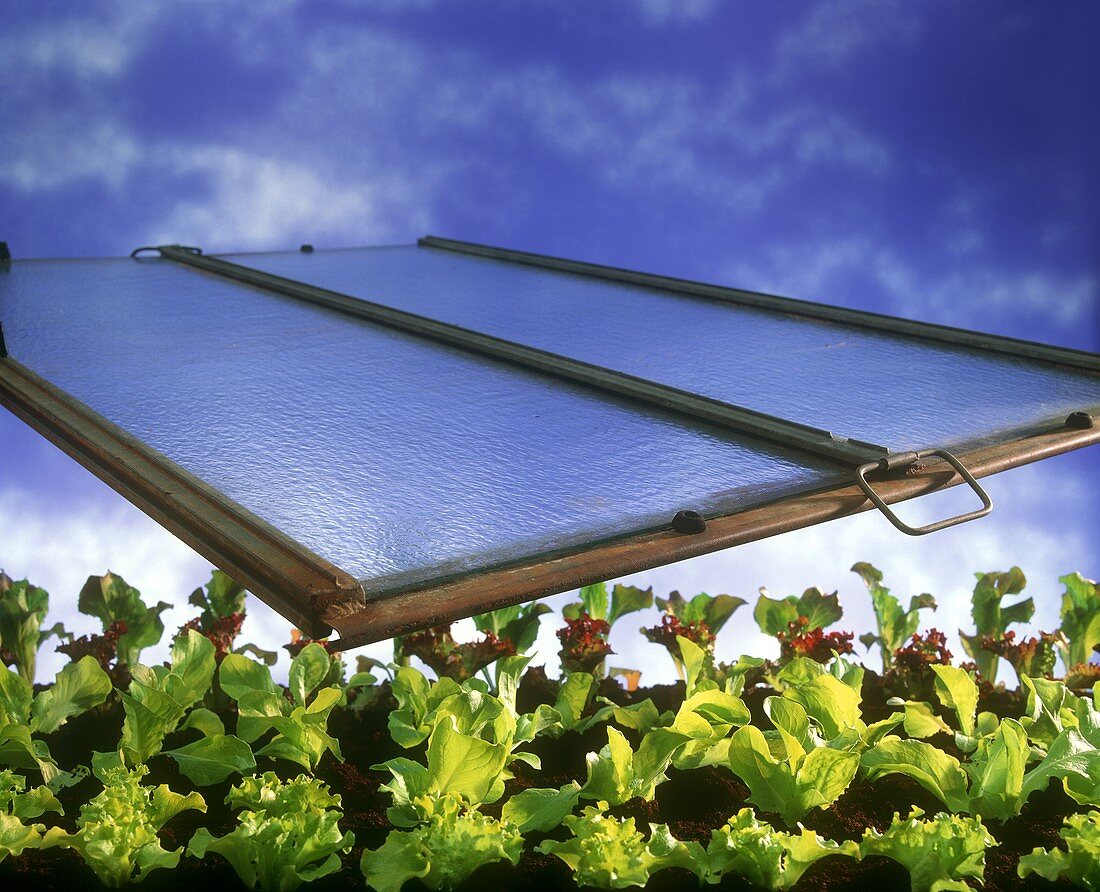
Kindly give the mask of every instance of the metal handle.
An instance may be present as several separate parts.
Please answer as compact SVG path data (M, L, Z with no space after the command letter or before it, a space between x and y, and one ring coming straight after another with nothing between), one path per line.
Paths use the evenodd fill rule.
M974 477L955 456L943 449L931 449L922 451L897 454L861 465L856 472L857 481L867 497L897 529L908 535L916 536L923 535L986 516L992 509L992 500ZM887 471L910 465L922 458L936 456L948 463L954 469L979 497L982 503L982 508L919 527L912 527L904 523L874 491L866 478L866 474L875 470Z

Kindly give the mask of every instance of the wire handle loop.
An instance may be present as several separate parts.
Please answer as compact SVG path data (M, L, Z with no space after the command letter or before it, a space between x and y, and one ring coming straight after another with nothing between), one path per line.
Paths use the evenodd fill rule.
M968 469L951 453L942 449L929 449L924 451L895 454L879 460L866 463L856 469L857 482L867 497L892 525L907 535L918 536L934 532L988 515L993 507L992 500ZM933 456L938 457L950 465L978 496L982 503L982 508L918 527L913 527L903 522L874 490L866 478L867 473L877 470L888 471L911 465L920 459Z

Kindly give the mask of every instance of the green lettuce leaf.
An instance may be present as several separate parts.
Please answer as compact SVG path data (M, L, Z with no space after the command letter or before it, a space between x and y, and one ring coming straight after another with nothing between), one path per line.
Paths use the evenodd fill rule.
M599 803L597 807L587 806L580 816L567 816L564 822L573 835L568 841L546 840L537 848L540 853L553 855L569 865L579 886L600 889L619 889L645 885L653 873L671 867L680 867L700 876L705 868L705 855L698 843L683 843L673 838L666 825L650 824L650 837L647 841L636 828L634 818L620 820L603 813L606 803Z
M910 873L912 892L937 892L950 889L969 890L966 879L984 880L985 850L998 844L977 818L940 813L928 820L921 820L922 811L915 808L908 818L903 820L895 813L893 822L883 834L868 828L860 845L860 857L875 855L888 857L903 865Z
M497 821L463 805L454 797L444 797L436 803L427 823L410 831L391 831L380 849L364 851L360 866L368 887L380 892L399 892L408 880L417 878L431 890L451 890L462 884L482 865L504 860L516 865L522 852L523 841L519 831L507 821Z
M1052 882L1063 878L1084 889L1100 889L1100 813L1094 811L1086 814L1071 815L1066 818L1060 835L1065 844L1065 850L1035 848L1032 853L1019 858L1018 875L1023 878L1035 873Z

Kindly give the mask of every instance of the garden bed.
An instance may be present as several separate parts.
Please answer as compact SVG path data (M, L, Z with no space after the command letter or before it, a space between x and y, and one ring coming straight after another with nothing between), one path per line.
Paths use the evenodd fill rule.
M127 648L147 645L160 634L132 635L155 609L129 599L130 621L119 620L121 597L104 597L104 635L65 645L74 660L53 685L32 688L13 669L3 681L0 768L8 764L33 789L49 777L56 806L4 826L0 880L10 888L83 889L95 885L89 842L95 830L122 860L142 818L149 792L160 784L180 795L199 791L205 812L193 806L159 824L148 819L165 853L150 881L157 889L240 886L240 866L210 849L200 858L196 834L222 840L237 835L246 851L239 787L243 777L269 772L265 788L300 782L339 796L303 810L329 824L327 841L312 859L293 868L311 889L364 889L364 868L381 888L576 889L579 875L607 888L687 889L705 881L721 889L907 887L911 870L922 863L925 888L935 881L984 881L984 889L1075 888L1069 878L1020 877L1019 866L1038 847L1058 860L1068 815L1090 815L1100 805L1100 714L1079 683L1073 689L1052 678L1056 648L1091 647L1094 622L1072 611L1100 609L1070 576L1061 632L1017 643L1007 625L1031 615L1000 600L1023 587L1010 573L983 581L975 592L977 663L952 666L941 637L914 632L919 611L932 606L915 598L907 612L867 572L890 669L881 675L846 658L853 635L821 632L841 615L835 597L810 589L800 599L762 597L755 608L761 628L777 636L784 655L777 662L746 658L724 665L711 656L715 634L740 603L703 597L665 600L663 623L645 634L667 647L687 681L629 691L617 678L601 677L611 623L652 601L649 592L585 589L581 602L566 609L561 680L515 653L530 647L542 610L518 608L479 618L486 637L469 645L456 644L445 629L399 641L399 655L415 654L436 665L437 683L411 667L362 662L352 675L322 644L298 641L288 689L274 686L264 664L233 650L244 594L216 574L204 597L204 614L182 630L169 665L146 671ZM454 840L476 823L488 852L439 867L450 855L442 842L417 855L414 840L436 826ZM81 813L115 783L131 782L130 829ZM978 666L992 652L1008 659L1021 675L1018 691L985 682ZM254 837L250 858L263 860L256 839L274 839L289 849L305 850L313 832L292 815L277 834ZM598 824L614 833L580 856L575 838ZM776 859L770 886L752 882L754 860ZM11 826L33 826L21 851L3 848ZM143 857L115 872L116 883L141 878ZM829 765L816 780L799 769L814 754ZM34 746L20 751L9 729L22 724ZM461 754L439 769L446 734ZM542 796L555 818L518 804ZM468 767L501 755L482 775ZM1086 678L1091 670L1077 664L1065 675ZM254 806L260 824L277 818ZM733 816L752 831L731 831Z

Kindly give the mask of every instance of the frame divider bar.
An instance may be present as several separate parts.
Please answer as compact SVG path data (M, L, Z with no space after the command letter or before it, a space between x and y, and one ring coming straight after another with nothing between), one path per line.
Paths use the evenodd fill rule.
M405 332L595 389L617 397L629 399L702 422L853 468L866 462L882 458L890 452L885 447L857 440L836 437L827 431L738 406L518 343L255 269L178 246L162 246L157 249L164 258L197 269Z
M1100 355L1090 352L870 312L629 270L625 269L428 235L418 240L419 246L543 268L573 274L673 292L685 296L763 309L945 343L957 346L976 348L1017 357L1023 357L1100 373Z

